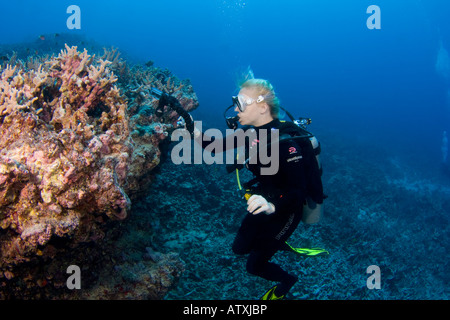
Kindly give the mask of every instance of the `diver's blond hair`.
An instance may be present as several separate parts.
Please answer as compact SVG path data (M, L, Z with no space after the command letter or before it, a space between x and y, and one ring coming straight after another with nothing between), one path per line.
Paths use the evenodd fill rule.
M257 94L264 96L266 102L270 108L271 114L274 119L278 118L280 111L280 102L275 93L274 89L272 85L268 80L262 79L249 79L240 85L241 89L243 88L247 88L251 89L256 90Z

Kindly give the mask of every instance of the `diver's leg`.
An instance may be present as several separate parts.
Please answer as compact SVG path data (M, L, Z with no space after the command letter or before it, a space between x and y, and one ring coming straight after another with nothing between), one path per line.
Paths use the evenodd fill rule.
M247 214L243 220L232 245L232 251L236 254L241 255L250 253L253 248L257 245L258 241L259 234L261 230L261 225L263 216L256 216L251 214Z
M276 296L280 297L286 295L293 285L297 282L298 278L296 276L292 275L285 271L278 265L272 262L269 262L270 259L277 250L278 244L274 245L275 249L270 247L266 250L255 250L251 251L247 263L246 268L249 273L263 278L267 280L272 281L279 282L275 291Z
M301 219L301 212L295 212L288 215L280 216L280 219L273 220L270 224L266 226L264 233L267 237L259 240L257 246L250 254L247 263L247 271L250 273L271 281L275 281L279 283L276 287L275 294L278 297L284 296L298 280L298 277L290 274L282 269L279 265L269 261L277 251L285 249L286 241L296 229Z

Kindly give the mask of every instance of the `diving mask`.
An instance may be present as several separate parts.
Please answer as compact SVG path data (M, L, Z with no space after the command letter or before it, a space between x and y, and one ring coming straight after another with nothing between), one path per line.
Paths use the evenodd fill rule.
M237 95L239 96L234 96L232 97L233 105L237 107L241 112L244 112L247 106L252 104L255 102L259 103L263 101L264 101L265 97L261 95L255 100L255 99L241 95Z

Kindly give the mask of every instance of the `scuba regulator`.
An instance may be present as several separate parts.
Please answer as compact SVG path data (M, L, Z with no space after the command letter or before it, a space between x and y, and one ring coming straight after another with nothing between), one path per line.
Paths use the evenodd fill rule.
M157 99L159 99L158 106L155 110L155 115L160 118L162 118L165 106L167 106L174 110L184 121L184 124L180 119L177 123L178 126L183 126L185 124L187 129L192 137L194 134L194 122L192 116L185 110L183 108L180 103L176 98L161 91L157 89L152 87L149 92Z
M228 110L235 106L234 101L233 99L233 104L227 108L226 109L224 112L224 117L228 128L235 130L238 126L238 122L239 118L237 115L234 117L227 117L226 114Z

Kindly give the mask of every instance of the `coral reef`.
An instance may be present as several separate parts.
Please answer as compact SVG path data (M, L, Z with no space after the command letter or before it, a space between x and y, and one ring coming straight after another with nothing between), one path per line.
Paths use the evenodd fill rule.
M160 161L159 145L166 138L176 122L178 116L168 109L161 120L151 115L157 101L144 91L152 86L176 95L187 111L199 106L191 86L183 84L168 72L162 72L157 68L128 67L115 50L106 50L101 58L67 45L58 56L32 56L24 60L13 55L0 69L0 286L5 287L17 274L37 284L37 279L26 275L25 265L31 265L37 261L47 261L68 250L73 250L83 243L98 242L103 239L111 226L108 222L125 219L130 211L132 201L152 180L152 171ZM150 297L161 298L166 290L160 287L157 293L147 293ZM179 263L172 273L177 274L182 268ZM141 83L130 83L131 79ZM63 246L54 244L63 242Z

